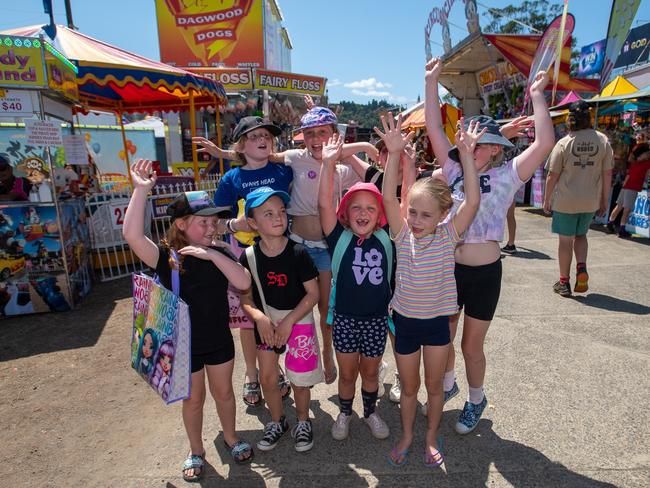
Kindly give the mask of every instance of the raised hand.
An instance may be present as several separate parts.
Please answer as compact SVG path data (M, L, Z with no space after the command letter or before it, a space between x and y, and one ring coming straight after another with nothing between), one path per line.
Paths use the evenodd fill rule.
M149 192L156 182L157 175L152 169L152 161L144 159L137 159L131 167L130 172L133 184L135 188L139 188L147 192Z
M207 153L216 158L222 153L222 149L217 146L212 142L202 137L192 137L192 143L199 146L196 151L198 153Z
M539 95L543 96L544 90L547 85L549 80L549 74L545 71L539 71L536 75L532 84L530 88L530 94L531 96L535 95Z
M400 114L396 123L391 111L387 113L389 114L381 116L381 120L384 131L383 134L377 127L373 127L375 132L384 142L389 153L401 153L409 142L413 140L415 136L415 132L411 132L405 135L401 133L402 115Z
M409 165L414 166L416 162L416 158L417 156L415 147L413 143L408 143L405 147L400 157L400 161L402 165Z
M516 118L510 122L502 126L500 130L501 133L505 138L510 139L517 137L521 137L526 135L526 131L534 126L534 119L524 115Z
M303 98L304 102L306 106L307 110L311 110L315 105L315 104L312 97L309 95L305 95Z
M425 82L437 83L439 79L440 74L442 70L442 61L438 58L433 58L428 61L425 67Z
M488 128L485 128L479 132L479 123L475 120L470 121L468 128L465 130L464 118L461 117L458 130L455 137L456 145L461 155L473 155L476 145Z
M343 139L338 132L335 132L328 140L326 144L323 146L322 153L322 162L334 163L340 159L341 152L343 145Z

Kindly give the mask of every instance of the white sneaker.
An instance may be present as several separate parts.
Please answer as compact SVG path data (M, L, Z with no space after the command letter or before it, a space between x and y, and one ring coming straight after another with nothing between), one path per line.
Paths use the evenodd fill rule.
M378 398L384 397L385 391L384 381L386 374L388 366L386 362L382 360L379 366L378 377Z
M364 421L369 427L373 436L378 439L385 439L390 435L389 428L385 422L381 418L377 413L373 413L367 418L363 418Z
M336 440L343 440L347 438L349 430L349 425L351 417L343 413L339 413L335 422L332 426L331 431L332 437Z
M400 403L401 391L401 387L399 373L395 372L395 381L390 389L389 394L389 398L391 402L396 403Z

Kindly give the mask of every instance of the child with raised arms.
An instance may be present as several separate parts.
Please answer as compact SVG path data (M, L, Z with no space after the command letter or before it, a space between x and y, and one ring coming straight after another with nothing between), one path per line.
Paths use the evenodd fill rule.
M357 377L361 375L361 391L364 413L363 418L376 438L383 439L389 436L389 428L376 412L375 407L378 396L379 369L385 348L388 328L388 306L392 293L390 283L394 265L394 249L390 240L380 191L371 183L357 183L351 186L336 208L333 199L334 177L343 143L342 139L336 132L322 149L322 170L320 176L319 203L319 216L332 261L333 284L329 303L328 320L333 329L333 343L339 368L338 392L340 412L330 431L335 440L344 440L348 435Z
M484 342L497 306L500 293L502 272L500 243L503 239L506 214L518 189L531 177L553 148L555 139L552 123L544 95L544 89L548 82L548 74L540 70L529 89L534 113L535 139L520 155L502 163L504 150L513 146L493 119L483 115L471 118L487 131L474 151L473 160L480 179L480 207L462 242L455 250L455 273L459 306L465 313L461 344L469 388L467 400L454 428L460 434L466 434L475 429L488 402L483 389L486 366ZM438 80L443 63L435 57L426 65L425 82L425 120L428 134L436 157L442 164L442 172L449 184L456 205L464 199L463 184L467 181L465 169L459 163L458 151L451 144L444 132L438 102ZM444 378L445 402L460 392L455 379L455 352L452 344ZM459 313L450 320L452 342L456 334L459 318Z
M235 402L232 385L232 377L235 352L233 339L229 327L229 314L227 291L229 282L239 289L249 289L251 282L250 274L240 264L228 257L224 251L212 245L217 236L216 215L218 211L205 191L184 192L177 196L166 211L171 218L171 226L164 240L159 245L153 242L144 234L144 218L147 195L157 180L150 160L137 160L130 170L134 188L124 221L123 234L131 249L144 263L155 270L163 286L171 290L171 265L180 267L180 296L188 305L191 324L191 384L190 397L182 402L182 417L190 445L190 451L182 467L183 477L186 481L198 481L203 474L205 453L202 436L203 411L206 395L206 376L222 427L225 444L236 463L249 462L253 456L252 447L238 436L235 430ZM180 254L178 260L173 257Z
M285 236L288 220L285 206L289 203L289 196L286 192L274 190L269 187L261 187L249 193L246 198L245 210L250 228L259 233L260 240L240 256L240 261L253 277L253 286L241 296L243 309L255 321L255 335L262 388L271 416L271 421L266 424L262 438L257 444L258 449L265 451L274 449L280 439L290 428L283 410L282 398L277 381L277 371L280 355L286 351L286 373L293 387L297 416L297 420L291 432L296 452L304 452L313 448L313 432L309 416L310 388L323 380L318 342L312 309L318 301L318 272L304 247L290 240Z
M423 358L428 410L424 463L428 468L442 465L443 457L437 431L442 414L443 400L442 380L450 342L449 317L458 311L454 274L454 249L475 215L480 199L478 178L472 159L474 147L484 131L479 133L476 124L470 124L467 132L461 127L456 137L465 175L466 198L452 219L443 223L452 206L451 194L446 184L435 178L420 179L407 190L407 205L401 207L396 196L398 165L401 152L414 134L401 135L401 115L396 124L390 112L387 117L382 117L384 132L376 131L384 141L389 152L383 190L384 205L391 235L397 248L397 265L395 291L391 303L395 328L395 350L401 385L400 410L403 434L390 453L389 463L398 467L406 463L412 441L420 379L420 362Z

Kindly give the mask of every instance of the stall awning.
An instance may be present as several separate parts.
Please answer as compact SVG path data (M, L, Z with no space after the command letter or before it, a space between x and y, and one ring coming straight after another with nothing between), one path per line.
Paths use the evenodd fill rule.
M152 60L124 50L63 26L57 25L54 39L50 38L41 26L31 26L6 30L5 34L34 37L42 36L54 45L54 47L75 63L79 67L78 80L80 97L83 103L92 108L105 110L131 112L174 111L186 109L189 105L190 92L194 97L194 102L197 107L214 106L216 97L218 103L225 103L225 91L219 82L193 74L187 71Z
M600 94L589 100L592 101L599 101L605 98L617 97L630 94L638 91L637 87L621 76L618 76L605 86Z

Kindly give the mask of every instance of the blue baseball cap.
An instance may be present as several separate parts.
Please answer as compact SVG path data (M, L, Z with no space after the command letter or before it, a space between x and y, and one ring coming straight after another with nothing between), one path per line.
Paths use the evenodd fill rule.
M286 206L290 202L290 197L288 193L280 190L273 190L271 187L265 186L256 189L248 194L246 197L245 206L245 212L246 216L249 216L251 210L264 204L271 196L277 196L281 198Z

